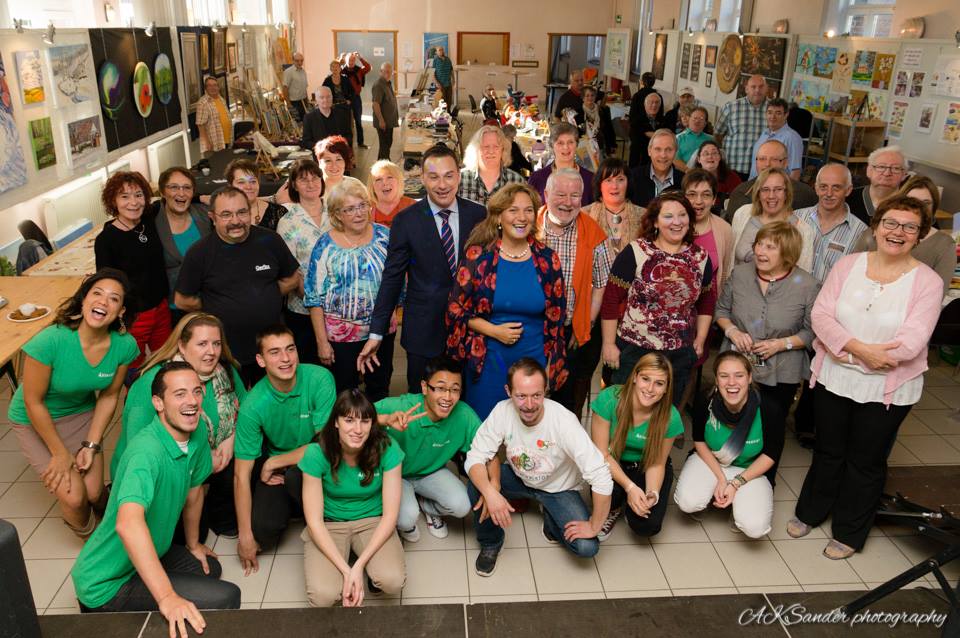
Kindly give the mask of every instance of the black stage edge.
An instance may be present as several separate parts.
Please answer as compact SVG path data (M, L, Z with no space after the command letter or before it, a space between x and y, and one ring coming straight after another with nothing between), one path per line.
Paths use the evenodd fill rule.
M541 637L617 637L648 636L712 638L765 636L793 638L847 636L943 636L942 630L933 625L844 624L840 623L791 624L790 615L801 608L808 613L829 612L855 599L860 592L822 592L812 593L754 594L543 602L367 607L360 609L278 609L205 612L208 624L202 638L233 638L278 636L284 638L351 638L358 637L395 638L452 638L466 636L470 638ZM59 638L167 638L168 625L156 611L148 616L143 613L52 616L40 617L43 635ZM871 607L871 611L945 614L948 608L945 601L929 590L900 590ZM775 616L778 606L787 627Z

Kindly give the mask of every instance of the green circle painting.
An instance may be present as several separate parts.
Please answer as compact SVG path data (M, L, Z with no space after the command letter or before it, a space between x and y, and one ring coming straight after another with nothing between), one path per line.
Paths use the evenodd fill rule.
M154 100L154 93L152 80L150 71L147 65L141 61L135 66L133 74L133 92L135 104L140 115L145 118L149 116L152 111Z
M116 64L110 61L105 61L101 66L99 71L98 78L100 93L100 99L103 110L109 119L116 120L120 110L125 103L125 95L121 88L121 81L120 72Z
M170 104L173 96L174 78L170 59L165 53L160 53L155 60L154 67L153 81L157 100L164 105Z

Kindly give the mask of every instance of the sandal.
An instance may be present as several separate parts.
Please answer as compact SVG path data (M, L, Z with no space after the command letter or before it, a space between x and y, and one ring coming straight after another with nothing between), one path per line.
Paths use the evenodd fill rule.
M793 538L801 538L807 535L812 531L813 527L803 522L796 518L793 518L788 521L786 528L787 534Z

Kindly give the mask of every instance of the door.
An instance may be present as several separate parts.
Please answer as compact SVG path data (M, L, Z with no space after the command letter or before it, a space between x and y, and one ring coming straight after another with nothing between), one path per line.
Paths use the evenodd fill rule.
M371 88L377 78L381 64L388 62L394 67L393 85L397 88L396 75L396 31L358 31L334 30L334 36L336 57L341 53L357 51L371 66L371 70L366 77L366 81L361 95L365 113L372 112L368 106L371 99Z

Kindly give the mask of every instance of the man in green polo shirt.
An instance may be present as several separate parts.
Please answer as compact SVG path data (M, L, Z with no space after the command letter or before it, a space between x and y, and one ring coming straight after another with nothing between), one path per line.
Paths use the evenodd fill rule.
M400 536L409 542L417 542L421 536L416 524L421 509L427 524L427 530L436 538L446 538L449 529L441 516L465 517L472 509L465 484L445 466L458 453L467 453L481 422L472 408L460 400L462 385L461 366L448 357L441 355L429 361L426 366L420 394L408 394L383 399L375 404L380 424L388 427L388 434L397 442L404 453L402 493L397 525Z
M302 473L297 466L313 437L326 424L336 397L334 378L328 370L316 365L300 364L293 334L286 326L279 325L262 330L257 336L257 363L267 374L250 391L241 404L237 421L235 439L234 494L238 527L238 554L246 576L258 570L257 552L275 547L292 516L301 512Z
M199 521L203 500L203 482L213 469L205 428L198 428L204 387L195 371L185 362L164 363L152 384L152 399L158 417L131 440L120 463L103 521L80 552L71 574L82 612L113 612L159 610L169 623L171 636L187 637L186 622L200 633L206 624L198 609L239 609L241 592L235 584L219 580L222 571L214 553L199 542ZM182 511L187 547L172 545L172 536Z

